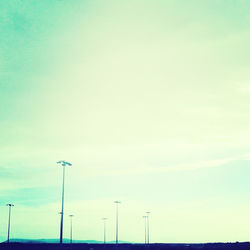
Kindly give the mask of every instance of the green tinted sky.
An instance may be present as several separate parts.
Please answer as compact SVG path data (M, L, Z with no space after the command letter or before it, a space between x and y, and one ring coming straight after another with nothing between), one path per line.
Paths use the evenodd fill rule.
M151 211L152 242L188 242L249 240L250 220L249 150L250 132L249 108L250 88L249 68L250 64L250 3L246 0L211 0L207 1L189 0L113 1L47 0L39 1L14 0L0 2L0 141L1 157L0 168L1 188L0 193L2 204L11 202L15 204L13 215L13 237L38 238L58 238L61 169L56 166L56 161L63 159L73 162L73 167L67 171L66 212L76 214L75 237L79 239L102 239L102 226L100 218L109 217L108 240L114 240L114 209L113 200L122 200L121 212L120 239L140 242L144 240L142 216L147 209ZM6 237L7 207L1 206L0 237ZM69 236L65 219L65 237Z

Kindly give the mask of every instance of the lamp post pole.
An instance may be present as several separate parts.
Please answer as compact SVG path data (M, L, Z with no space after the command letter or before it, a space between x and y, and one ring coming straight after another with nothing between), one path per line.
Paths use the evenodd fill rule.
M147 240L148 246L150 242L149 237L149 216L150 212L146 212L147 216L147 238L148 238Z
M8 232L7 243L9 243L10 239L9 241L10 235L10 229L11 215L11 207L15 206L12 204L7 204L5 205L9 207L9 211L8 226Z
M106 244L106 222L107 218L102 218L103 222L104 230L104 244Z
M118 246L118 205L122 202L118 201L114 201L114 202L116 205L116 246Z
M62 188L62 198L61 213L60 211L61 216L60 231L60 244L64 243L63 242L63 223L64 207L64 188L65 172L65 166L72 166L72 164L68 162L64 161L59 161L56 163L63 167L63 171Z
M70 220L70 242L72 245L72 217L75 216L71 214L70 216L69 214Z
M149 216L143 216L144 220L144 230L145 236L144 234L145 238L145 246L146 248L147 240L147 217Z

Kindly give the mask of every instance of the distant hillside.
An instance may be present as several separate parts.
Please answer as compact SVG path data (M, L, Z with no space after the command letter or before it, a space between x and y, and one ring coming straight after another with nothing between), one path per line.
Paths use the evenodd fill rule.
M31 243L29 244L35 243L59 243L59 239L22 239L14 238L9 240L11 241L9 242L16 243ZM73 240L73 243L81 243L98 244L102 244L103 242L104 241L88 240ZM66 238L64 240L63 238L63 243L70 243L70 239ZM130 243L132 242L122 241L118 241L121 243ZM114 241L110 241L106 243L112 244L116 242ZM6 240L2 240L3 243L7 241Z
M10 239L10 242L15 243L13 242L18 243L59 243L59 239L24 239L12 238L14 239ZM73 243L90 243L95 244L102 243L104 242L92 240L73 240ZM71 240L66 238L62 241L65 243L69 243L70 241ZM5 242L6 242L6 240L2 241Z

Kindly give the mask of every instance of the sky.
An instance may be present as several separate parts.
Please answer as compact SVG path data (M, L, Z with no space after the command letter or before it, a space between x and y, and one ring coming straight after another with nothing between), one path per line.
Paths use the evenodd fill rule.
M11 238L59 238L62 169L55 163L60 160L71 161L72 167L66 168L64 237L69 238L69 214L74 214L73 223L74 238L81 240L103 240L103 226L101 218L107 217L107 241L115 240L115 200L120 200L119 213L119 239L125 241L144 242L144 216L146 211L150 211L150 242L229 242L250 240L250 120L249 115L250 101L250 14L250 2L246 0L188 0L105 0L13 0L0 2L0 184L0 239L6 239L8 211L5 203L13 203L11 231Z

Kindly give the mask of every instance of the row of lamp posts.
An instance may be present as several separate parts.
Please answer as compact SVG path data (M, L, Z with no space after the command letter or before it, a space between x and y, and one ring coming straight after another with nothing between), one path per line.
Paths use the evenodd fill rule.
M149 216L150 212L146 212L147 215L143 216L143 217L145 221L144 223L145 227L145 246L148 245L149 245ZM117 246L119 242L118 239L118 204L122 203L120 201L116 201L113 203L116 203L116 242ZM103 222L104 230L104 236L103 234L104 239L103 240L104 244L106 244L106 222L107 218L102 218Z
M63 227L64 207L64 193L65 173L65 167L68 166L72 166L72 164L68 162L64 161L59 161L56 163L63 167L62 186L62 195L61 212L58 214L61 214L60 231L60 244L64 243L63 242ZM146 212L147 215L142 217L145 219L145 245L150 243L149 242L149 213L151 212ZM116 205L116 244L117 246L119 242L118 237L118 207L121 202L119 201L113 201ZM15 205L11 204L6 204L9 208L8 228L8 234L7 243L9 243L10 239L10 232L11 212L11 208ZM70 220L70 242L72 245L72 220L73 214L71 214L70 216L69 214ZM102 219L104 223L104 244L106 244L106 222L107 218L102 218Z
M58 161L57 163L63 167L63 172L62 191L62 204L61 217L60 236L60 244L64 243L63 242L63 222L64 196L64 189L65 171L65 166L72 166L72 164L68 162L64 161ZM146 212L147 215L142 217L145 218L145 245L148 244L149 244L149 216L150 212ZM118 207L121 202L119 201L114 201L114 202L116 205L116 244L117 246L119 242L118 237L118 220L119 216L118 211ZM107 218L102 218L102 219L104 223L104 244L106 244L106 222ZM71 217L71 220L70 241L72 245L72 219L73 215L68 215Z

